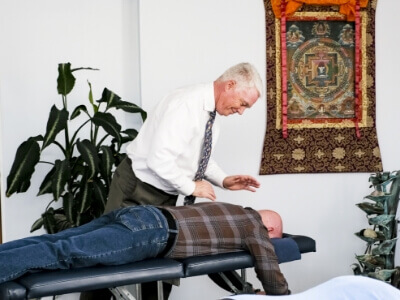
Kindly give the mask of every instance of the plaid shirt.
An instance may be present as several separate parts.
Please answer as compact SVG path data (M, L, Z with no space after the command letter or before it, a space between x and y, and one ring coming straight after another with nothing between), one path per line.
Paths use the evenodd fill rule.
M280 271L278 260L266 229L259 214L252 209L230 204L217 202L206 202L188 206L172 207L162 207L169 211L177 220L178 230L178 236L175 245L167 256L171 258L185 258L191 256L207 255L244 250L249 251L255 260L255 270L258 278L261 282L267 294L280 295L288 293L288 285L283 275Z

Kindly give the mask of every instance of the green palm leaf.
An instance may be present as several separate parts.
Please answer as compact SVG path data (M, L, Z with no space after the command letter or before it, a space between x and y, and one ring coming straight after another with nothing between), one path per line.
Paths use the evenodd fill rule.
M86 164L88 165L89 169L88 179L94 178L93 177L99 169L98 164L99 166L99 158L97 154L97 150L96 148L89 140L85 139L85 140L77 142L77 148Z
M74 223L74 198L72 194L70 193L65 193L67 194L63 195L63 206L66 218L66 220L70 223Z
M48 173L45 177L41 184L39 188L39 191L37 195L38 196L48 193L52 193L52 179L54 175L55 171L55 167L53 167Z
M79 116L82 111L88 113L88 111L85 105L80 105L76 107L71 115L70 119L72 120L78 116Z
M92 209L94 209L94 213L97 217L101 215L106 205L107 199L107 193L108 189L105 186L100 180L96 178L93 182L92 189L93 187L93 200Z
M72 74L71 68L71 64L69 63L63 63L58 65L58 70L57 87L58 93L64 96L65 96L70 93L74 86L75 82L75 78Z
M98 100L96 101L99 103L106 103L107 107L107 109L115 106L119 101L120 103L121 99L118 95L106 88L104 88L102 93L102 97Z
M41 217L35 221L31 227L30 231L31 233L39 229L43 226L44 222L43 217Z
M54 200L57 201L60 197L64 190L67 182L70 178L70 171L69 162L67 159L62 161L60 160L56 160L55 163L55 171L54 175L52 179L52 188Z
M79 209L79 213L82 214L90 208L92 197L91 198L92 195L91 182L87 180L87 176L84 176L81 182L79 191L76 196L75 195L77 201L80 205ZM80 225L82 224L77 224Z
M124 111L132 113L140 113L142 118L143 122L146 120L147 116L147 114L143 109L136 105L130 102L122 101L120 101L111 106L117 109L121 109Z
M107 186L109 186L112 176L112 169L115 162L115 160L111 148L107 146L101 146L99 151L102 151L100 168L103 179L106 180Z
M135 139L138 134L138 131L132 128L131 129L127 129L121 132L122 133L126 134L128 139L131 140Z
M112 114L108 113L97 112L92 119L93 123L98 126L102 127L106 132L112 136L117 139L118 143L121 144L121 134L120 136L121 129L121 125L117 122L115 118Z
M143 121L145 121L147 117L147 114L143 109L136 105L130 102L124 101L122 101L120 97L118 95L111 91L106 88L103 91L101 99L97 100L98 103L106 103L107 105L107 109L112 108L121 109L126 112L133 113L140 113Z
M43 224L43 225L45 229L48 233L52 234L57 232L56 226L56 222L54 216L54 209L50 207L46 212L42 214Z
M42 146L42 150L52 143L55 139L58 133L62 130L66 128L69 114L67 110L63 109L64 110L58 110L54 104L51 109L49 117L46 128L46 132Z
M18 147L14 161L9 174L7 178L7 185L6 196L9 197L16 192L18 193L27 191L30 185L30 180L35 169L36 164L39 162L40 156L40 148L36 138L30 138L24 142Z

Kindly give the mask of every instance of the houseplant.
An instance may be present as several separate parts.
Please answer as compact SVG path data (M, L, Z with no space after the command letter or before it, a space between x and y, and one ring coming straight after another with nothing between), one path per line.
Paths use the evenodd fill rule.
M366 249L364 255L356 255L357 263L353 264L353 270L356 275L362 275L388 282L395 286L398 286L398 278L400 274L400 268L395 266L394 259L394 251L397 240L397 225L396 214L398 206L400 189L400 170L393 172L379 172L370 176L369 180L374 190L371 194L365 197L365 201L356 205L367 214L367 219L370 227L363 229L355 234L367 243Z
M57 91L61 96L62 107L52 106L47 123L45 135L30 137L19 146L7 180L6 196L10 198L11 194L25 192L29 189L32 175L38 162L50 165L49 171L40 185L38 195L51 194L52 198L41 217L31 226L31 233L43 226L48 233L54 233L70 227L78 226L90 221L103 213L114 168L118 165L125 155L121 150L122 145L134 139L138 133L133 127L122 131L121 126L111 112L121 110L127 113L140 114L143 122L146 118L146 112L133 103L122 101L120 97L105 87L100 100L93 101L92 87L89 81L88 107L82 103L69 112L67 97L74 88L75 82L74 72L84 69L89 70L96 70L91 68L81 68L71 69L71 63L63 63L58 65ZM51 147L61 153L61 158L54 161L46 161L45 150ZM63 204L54 209L53 204L59 201ZM78 127L73 127L72 124L78 124ZM78 128L72 132L71 128Z

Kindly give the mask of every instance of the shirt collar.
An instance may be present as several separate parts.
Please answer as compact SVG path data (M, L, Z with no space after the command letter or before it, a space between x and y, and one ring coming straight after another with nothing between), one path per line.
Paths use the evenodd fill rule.
M214 89L214 85L212 81L211 83L210 83L206 85L208 87L205 89L204 96L204 110L211 112L215 110L215 106Z

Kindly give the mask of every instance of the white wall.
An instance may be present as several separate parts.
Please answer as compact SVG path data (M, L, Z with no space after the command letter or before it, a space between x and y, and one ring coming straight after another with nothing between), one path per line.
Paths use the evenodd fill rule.
M0 52L0 90L3 164L1 170L3 187L18 145L29 136L43 132L49 108L58 99L55 82L57 63L69 61L75 66L88 66L101 68L100 72L83 72L77 75L82 83L71 100L77 102L86 96L86 79L90 79L98 95L105 85L127 100L134 101L141 99L143 108L150 110L167 91L180 86L197 82L212 81L229 66L242 61L254 63L265 79L265 30L263 0L144 0L140 1L80 0L3 0L0 4L0 34L2 41ZM364 252L364 243L354 236L355 232L366 226L365 215L354 205L370 192L367 173L351 174L257 175L259 166L266 121L266 104L265 97L241 117L232 116L223 120L221 137L216 149L216 159L228 173L247 173L255 176L262 182L258 193L217 191L218 200L259 208L271 208L280 212L284 220L286 232L309 235L317 240L317 253L303 255L303 260L280 265L294 293L339 275L351 274L350 265L355 262L354 255ZM400 141L398 137L400 102L396 97L397 71L400 67L397 55L400 37L394 34L396 13L400 8L400 1L379 1L378 5L376 35L377 65L377 128L385 170L400 170ZM4 239L9 240L29 235L30 226L43 210L48 201L44 197L36 198L33 191L2 200ZM226 294L204 277L181 280L181 287L173 290L171 299L215 299ZM139 56L136 40L136 5L139 1L140 23L140 86L135 62ZM40 169L32 184L37 186L44 171ZM261 286L251 271L249 278L257 288Z
M126 100L140 104L138 37L138 1L132 0L34 0L2 0L0 4L0 35L2 39L2 46L0 50L0 87L3 163L1 169L3 188L5 192L5 181L11 167L17 147L29 137L45 133L46 124L50 108L53 104L62 107L61 99L57 92L57 71L58 63L71 62L72 67L91 67L101 69L97 71L81 71L73 73L77 79L75 89L69 96L69 109L81 103L88 105L88 80L92 83L95 100L99 99L104 86L110 89ZM44 210L50 200L48 196L35 197L37 190L48 166L40 165L36 169L30 190L26 193L16 194L9 198L2 197L3 229L3 237L5 241L23 237L29 234L30 227ZM50 157L60 155L58 149L47 149L43 152ZM121 123L132 125L139 120L124 120L125 115L121 114Z

